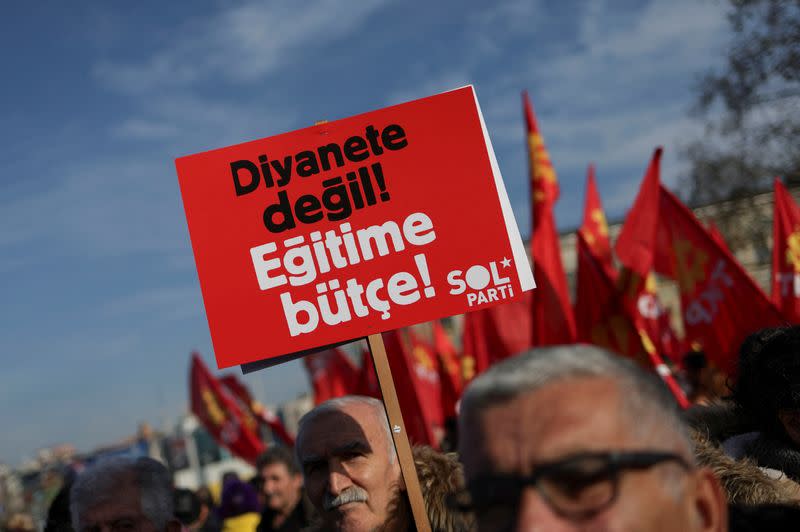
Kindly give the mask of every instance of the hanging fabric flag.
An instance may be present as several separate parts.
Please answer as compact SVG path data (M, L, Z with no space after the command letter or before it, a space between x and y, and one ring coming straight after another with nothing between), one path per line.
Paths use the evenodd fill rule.
M441 387L441 400L444 418L456 417L456 405L461 395L463 384L458 354L447 333L440 322L437 320L432 322L434 351L437 356Z
M329 399L359 393L359 373L355 366L339 348L332 348L315 354L307 356L303 359L310 376L314 393L315 404L319 404Z
M486 309L465 314L462 336L462 379L467 383L494 363L530 349L532 320L531 311L533 292L529 291L524 293L518 298L510 302Z
M772 274L771 291L772 299L787 320L793 323L800 323L800 209L784 185L776 178L774 184L773 252L772 261Z
M739 346L746 336L762 328L782 325L786 323L777 309L734 257L719 245L694 216L692 212L669 191L661 186L659 213L663 224L670 233L673 266L680 289L684 321L688 338L698 342L709 357L717 366L729 375L735 375Z
M382 400L382 396L374 365L371 354L368 349L364 349L361 354L361 365L359 371L359 377L358 394L376 398Z
M722 248L729 252L731 251L724 237L719 229L712 219L707 222L708 232L712 237L720 246Z
M643 277L652 269L677 280L679 285L683 318L687 339L698 343L718 368L730 375L735 375L738 348L747 335L765 327L781 325L784 321L775 307L729 252L720 246L685 205L659 183L661 148L655 152L649 168L616 246L618 256L624 264Z
M242 412L247 414L248 424L250 419L267 426L271 433L285 445L290 446L294 446L294 439L288 432L282 420L272 411L254 399L248 388L233 374L228 374L221 377L219 381L230 394L237 399L239 405ZM252 430L257 433L257 426Z
M596 184L594 164L590 164L588 169L583 220L580 229L591 252L597 259L613 280L617 276L613 263L607 221Z
M430 348L421 342L409 331L394 330L382 333L406 429L411 443L431 445L437 449L444 432L444 417L441 405L441 391L438 371L436 365L435 355Z
M531 299L532 313L531 346L541 346L572 343L576 336L574 319L568 293L568 286L561 259L560 244L553 212L555 202L559 195L559 187L555 172L537 124L533 109L526 91L523 92L523 101L527 132L529 155L532 219L531 246L534 276L538 285Z
M593 253L581 230L577 232L578 255L578 286L576 310L576 320L578 325L579 341L595 344L633 359L643 366L655 370L683 409L688 407L688 401L645 330L642 321L626 304L624 295L615 284L604 267Z
M249 427L245 417L234 399L224 390L222 386L210 372L198 353L194 352L192 356L190 374L190 407L192 412L216 441L235 455L254 465L258 457L266 448L255 431Z

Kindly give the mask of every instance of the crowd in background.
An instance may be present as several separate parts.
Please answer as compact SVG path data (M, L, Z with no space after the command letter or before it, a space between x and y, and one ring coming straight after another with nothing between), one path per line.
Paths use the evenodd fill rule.
M535 349L496 364L469 384L460 403L457 434L448 435L457 454L416 446L413 457L432 530L568 530L595 529L646 530L797 530L800 520L800 326L763 329L747 338L740 348L737 380L719 378L698 351L687 354L681 380L694 405L683 411L662 381L629 360L592 346L578 344ZM414 520L383 404L372 397L346 396L319 404L301 420L294 448L275 444L259 457L254 478L225 474L217 497L207 487L194 491L174 488L167 468L152 458L112 458L91 466L64 485L50 506L45 531L195 530L237 532L309 530L414 530ZM31 516L16 514L4 524L5 531L34 531Z

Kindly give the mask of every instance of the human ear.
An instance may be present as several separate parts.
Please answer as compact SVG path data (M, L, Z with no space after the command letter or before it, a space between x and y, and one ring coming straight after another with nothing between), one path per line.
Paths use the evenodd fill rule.
M691 503L697 520L699 530L706 532L723 532L728 530L728 516L727 499L719 480L709 468L701 468L693 471L693 489L690 495L692 499Z

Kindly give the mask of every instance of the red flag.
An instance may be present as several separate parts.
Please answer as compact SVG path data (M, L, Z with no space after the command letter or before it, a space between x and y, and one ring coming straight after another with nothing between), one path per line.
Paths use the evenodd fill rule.
M475 377L487 369L492 363L494 350L491 346L500 343L493 329L489 313L484 310L465 314L463 323L462 338L461 373L464 383L468 383Z
M776 177L774 184L773 254L772 261L772 278L771 289L772 299L787 320L796 323L800 320L800 209L784 185Z
M588 170L585 202L583 220L580 229L591 252L608 272L611 278L615 278L615 272L611 250L607 221L596 185L594 165L590 164Z
M359 379L358 394L383 400L373 361L372 356L368 350L364 350L361 354L361 366L359 372Z
M660 192L659 214L661 222L670 236L672 257L672 268L679 283L684 321L688 338L699 342L711 360L721 369L730 375L735 375L738 348L747 335L762 328L781 325L785 323L778 310L730 253L721 247L703 227L690 210L665 188L661 187Z
M224 390L222 386L210 372L205 364L197 353L192 353L192 360L190 374L190 398L191 410L217 442L228 449L235 455L253 464L265 448L257 434L249 427L241 410L234 399Z
M319 404L329 399L357 393L359 392L359 372L347 356L339 348L331 348L316 354L307 356L303 359L310 376L314 392L315 404Z
M731 251L721 232L712 219L707 222L708 231L714 240L719 244L721 248L725 249L727 251Z
M440 439L443 435L444 419L441 403L441 391L435 356L430 347L417 340L409 331L404 338L401 331L396 330L382 333L404 421L411 443L430 445L438 449Z
M537 284L537 288L532 298L532 315L531 344L537 346L571 343L576 337L574 318L569 300L567 280L561 260L559 240L553 213L553 206L559 194L559 187L555 172L537 125L532 106L526 92L523 92L523 100L529 149L531 194L532 198L532 216L531 251L533 259L533 269Z
M441 399L444 417L456 417L456 404L461 395L463 384L458 354L447 333L437 319L432 324L433 332L434 350L437 355L441 387Z
M531 347L531 301L533 292L527 291L515 300L486 309L465 314L462 342L462 376L465 383L484 371L495 362L523 352Z
M682 353L682 348L670 322L669 310L661 304L658 298L658 291L655 277L652 271L644 280L637 274L624 266L620 271L617 281L618 290L622 293L625 305L640 327L645 332L657 351L673 359L677 359Z
M664 235L663 231L659 231L659 218L660 161L663 148L657 147L653 155L632 208L628 213L615 245L616 254L622 264L637 274L640 278L645 279L650 275L655 260L655 254L658 253L657 244L668 245L668 242L663 242Z
M286 445L290 446L294 445L294 439L288 432L282 420L273 412L259 402L253 399L252 395L246 385L239 380L236 375L228 374L223 376L219 379L220 383L239 401L239 406L248 419L256 420L260 423L264 424L269 428L273 435L279 439ZM253 431L257 433L257 428L254 426Z
M582 231L577 231L578 260L576 302L575 310L579 341L597 345L638 361L642 365L648 365L647 355L635 323L626 309L621 296L605 268L594 254Z
M669 368L664 362L643 326L642 320L626 306L622 293L611 278L604 266L593 253L581 230L577 232L578 255L578 284L576 308L576 320L578 324L579 340L601 346L635 360L643 366L654 369L667 386L682 408L687 408L689 404L685 395L675 380Z

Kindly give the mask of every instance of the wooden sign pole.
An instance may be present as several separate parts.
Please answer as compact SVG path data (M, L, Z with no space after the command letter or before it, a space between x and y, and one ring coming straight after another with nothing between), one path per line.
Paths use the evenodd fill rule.
M418 532L430 532L431 530L425 507L408 437L403 420L382 336L378 334L368 335L367 340L372 357L393 437L413 516Z

